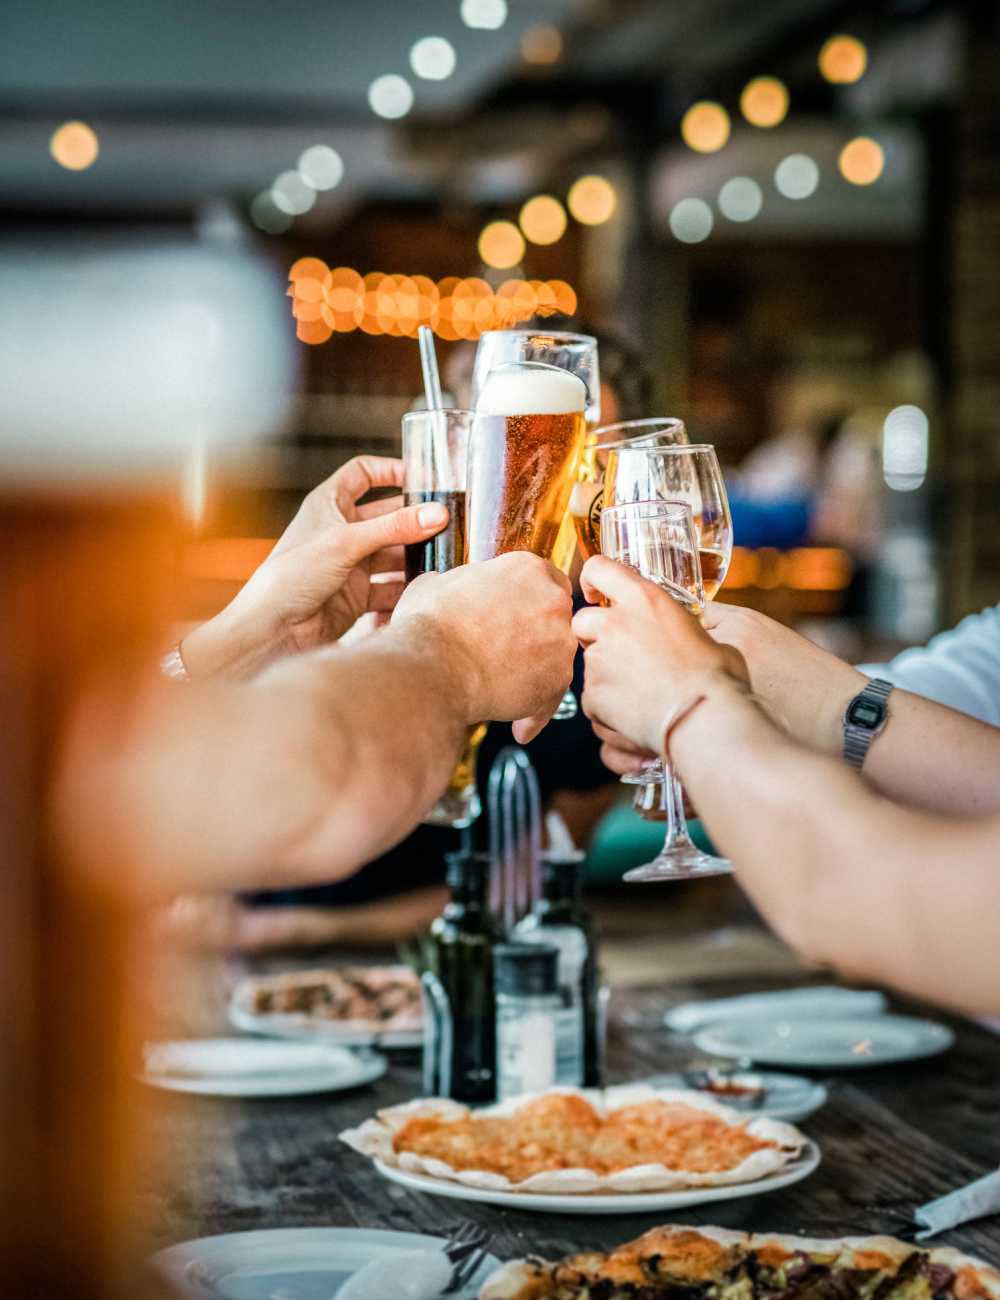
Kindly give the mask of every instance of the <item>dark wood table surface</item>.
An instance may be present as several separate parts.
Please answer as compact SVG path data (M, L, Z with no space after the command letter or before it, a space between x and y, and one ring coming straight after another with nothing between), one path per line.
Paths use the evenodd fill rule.
M905 1232L912 1224L913 1208L1000 1166L1000 1039L970 1022L948 1019L958 1036L951 1052L927 1062L817 1074L831 1089L828 1104L801 1126L822 1148L822 1165L810 1178L786 1190L669 1213L586 1217L522 1212L419 1194L380 1178L371 1164L338 1141L338 1132L365 1119L377 1108L420 1096L420 1061L415 1053L389 1053L389 1072L374 1084L351 1092L298 1098L235 1102L146 1093L174 1162L169 1172L150 1170L157 1246L215 1233L293 1226L353 1226L448 1234L464 1220L482 1221L494 1234L494 1252L503 1259L533 1252L553 1256L581 1249L613 1246L666 1221L826 1236ZM757 978L616 993L612 996L608 1083L621 1082L689 1065L697 1054L686 1040L670 1035L659 1023L664 1009L672 1003L768 987ZM1000 1265L1000 1215L952 1230L938 1239Z

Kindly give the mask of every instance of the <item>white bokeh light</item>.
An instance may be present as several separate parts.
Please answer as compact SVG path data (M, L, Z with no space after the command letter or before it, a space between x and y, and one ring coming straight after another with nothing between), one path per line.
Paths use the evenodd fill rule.
M324 145L316 145L304 150L298 161L298 171L307 184L317 191L325 191L335 188L344 177L344 163L339 153L331 147Z
M780 194L789 199L800 200L810 197L818 187L820 176L819 168L813 158L803 154L793 154L788 156L779 163L775 171L775 184Z
M726 218L734 222L746 222L754 219L761 211L763 204L763 196L760 186L752 178L739 176L732 178L723 185L718 195L718 205L721 212Z
M410 51L410 64L415 74L424 79L431 80L443 80L451 76L455 69L457 59L455 49L446 38L435 36L427 36L415 42Z
M689 243L703 242L712 231L714 221L711 209L704 200L697 198L684 198L674 205L669 216L669 225L674 236L682 242Z
M403 117L411 110L414 100L413 90L405 78L396 74L385 74L375 79L371 84L368 91L369 104L376 114L386 119L397 119Z
M257 195L252 202L249 209L251 221L259 229L269 234L280 234L288 230L292 224L292 216L278 208L275 204L270 191L264 191Z
M309 211L315 203L316 193L313 187L295 170L290 170L281 174L275 181L271 188L271 197L275 206L282 211L292 216L300 215Z
M461 0L461 19L468 27L476 29L496 30L503 26L508 12L506 0Z
M921 487L926 477L928 461L929 427L928 417L922 409L912 404L905 404L892 409L884 420L882 438L882 456L883 476L887 486L896 491L912 491Z

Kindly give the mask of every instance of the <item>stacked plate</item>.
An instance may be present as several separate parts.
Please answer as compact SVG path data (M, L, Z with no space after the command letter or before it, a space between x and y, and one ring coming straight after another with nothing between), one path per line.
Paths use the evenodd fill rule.
M380 1077L386 1070L385 1058L373 1052L357 1053L336 1045L288 1041L220 1038L146 1044L142 1082L171 1091L218 1097L275 1097L341 1090L356 1087Z

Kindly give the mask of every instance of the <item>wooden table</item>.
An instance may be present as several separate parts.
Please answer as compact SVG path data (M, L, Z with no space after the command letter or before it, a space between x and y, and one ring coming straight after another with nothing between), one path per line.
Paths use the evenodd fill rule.
M912 1224L912 1208L1000 1165L1000 1039L971 1023L950 1020L958 1039L950 1053L923 1063L820 1074L831 1090L828 1105L801 1125L823 1150L822 1166L808 1179L784 1191L672 1213L587 1218L506 1210L416 1193L380 1178L370 1163L338 1142L337 1134L382 1107L420 1095L420 1063L415 1054L390 1053L390 1071L376 1084L345 1094L236 1103L149 1093L147 1099L178 1162L164 1185L158 1170L150 1171L156 1215L157 1246L208 1234L289 1226L358 1226L446 1234L468 1219L482 1221L494 1234L494 1251L501 1259L533 1252L553 1256L587 1247L610 1247L664 1221L830 1236L902 1231ZM676 1002L767 986L761 979L632 991L612 996L608 1082L619 1082L688 1065L695 1057L691 1046L657 1026L663 1009ZM1000 1264L1000 1215L945 1233L940 1240Z

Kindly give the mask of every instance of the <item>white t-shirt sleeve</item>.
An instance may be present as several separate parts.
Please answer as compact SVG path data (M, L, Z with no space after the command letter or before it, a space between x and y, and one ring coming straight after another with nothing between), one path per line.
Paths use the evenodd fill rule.
M966 617L953 629L937 634L926 646L905 651L885 665L859 665L860 670L870 676L884 678L901 688L977 718L995 726L1000 726L1000 604Z

